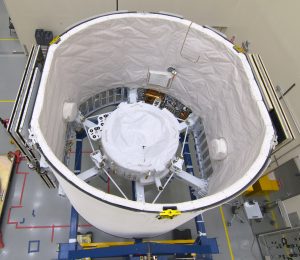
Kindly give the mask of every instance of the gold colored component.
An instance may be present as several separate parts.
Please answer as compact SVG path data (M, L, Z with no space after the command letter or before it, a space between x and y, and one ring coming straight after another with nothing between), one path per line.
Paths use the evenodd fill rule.
M80 244L91 244L92 242L92 235L91 233L87 233L85 234L81 234L79 235L78 233L77 238L77 242ZM85 257L87 258L82 258L79 260L91 260L91 258L89 257Z
M92 243L92 234L88 233L87 234L83 234L77 235L77 239L78 243Z
M183 120L186 120L190 113L191 112L186 111L182 111L180 114L180 117L179 118Z
M163 99L164 101L165 96L164 94L155 90L149 89L148 88L145 92L145 103L154 104L152 103L156 100L154 99L160 99L162 103Z
M158 219L172 219L177 216L181 214L181 212L177 210L171 209L165 209L167 210L163 210L162 213L161 211L158 217Z

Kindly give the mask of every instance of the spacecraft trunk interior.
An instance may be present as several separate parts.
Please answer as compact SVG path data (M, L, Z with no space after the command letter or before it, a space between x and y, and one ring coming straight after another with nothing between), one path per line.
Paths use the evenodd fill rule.
M135 238L155 236L173 229L208 209L218 206L240 194L260 176L268 164L270 154L274 145L274 130L259 89L245 55L236 51L232 43L211 29L174 16L151 13L118 13L96 17L72 27L59 37L49 48L43 68L36 68L36 77L41 77L36 89L37 97L28 122L32 149L38 154L39 167L52 172L74 207L89 223L106 232L118 236ZM93 167L77 175L68 166L67 144L74 138L74 131L85 131L92 150L90 157ZM183 190L192 187L196 200L175 201L162 196L167 188L173 184L174 180L181 181ZM117 188L116 194L110 194L98 187L88 184L87 180L101 174L110 179ZM195 176L188 174L183 163L183 146L187 141L194 148ZM134 183L136 197L132 200L119 182ZM160 212L167 208L176 209L180 214L173 218L159 218Z

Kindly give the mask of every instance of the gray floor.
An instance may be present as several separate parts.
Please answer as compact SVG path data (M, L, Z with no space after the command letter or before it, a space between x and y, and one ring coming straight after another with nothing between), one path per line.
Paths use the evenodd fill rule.
M0 251L0 259L8 259L12 260L25 259L53 259L57 258L57 243L68 241L68 228L54 228L54 234L52 234L52 226L68 225L70 214L70 204L67 198L63 198L57 195L57 190L51 190L47 189L38 176L27 168L26 162L22 161L19 170L19 174L15 172L12 179L9 196L2 225L3 239L6 247ZM216 208L204 214L208 236L217 238L220 254L213 257L217 260L238 259L244 260L261 259L257 243L251 231L251 227L248 223L242 224L236 221L228 229L229 237L231 242L230 245L233 251L233 257L231 257L222 219L220 209ZM15 98L26 59L25 55L12 53L22 51L20 44L14 40L8 41L0 40L0 100L11 100ZM8 27L8 16L5 10L2 0L0 0L0 39L10 37ZM0 127L0 154L6 154L8 151L17 149L10 142L9 137L1 125ZM93 231L95 241L115 241L120 239L113 237L91 227L87 228L79 228L80 232ZM8 103L0 102L0 116L4 118L8 118L12 109L13 103ZM30 240L36 240L40 241L40 248L38 253L28 253L28 245ZM224 216L228 220L231 216L231 210L229 206L223 205ZM195 236L194 222L190 221L179 229L190 228ZM159 238L170 238L172 234L167 234ZM20 200L23 184L24 188L21 204ZM80 224L86 224L81 218ZM23 173L28 171L28 175ZM21 205L22 207L13 208Z

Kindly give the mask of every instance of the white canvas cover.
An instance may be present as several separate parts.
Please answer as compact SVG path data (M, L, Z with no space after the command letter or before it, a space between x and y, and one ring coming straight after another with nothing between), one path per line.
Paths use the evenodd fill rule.
M172 158L174 160L179 142L179 124L173 114L166 109L162 110L152 105L140 102L132 104L121 103L116 110L111 113L104 125L102 135L102 144L105 155L122 169L122 173L129 171L127 175L136 175L138 178L144 175L141 173L155 172L158 174L166 171Z
M49 163L72 204L85 219L98 228L112 234L125 237L144 237L157 235L171 230L207 209L214 207L239 194L257 178L266 165L273 143L274 131L257 85L245 56L235 51L231 43L211 30L183 19L160 14L138 13L125 13L104 16L85 22L64 33L58 42L49 48L34 112L31 124L42 152ZM177 74L169 88L155 87L158 91L167 93L191 108L193 112L202 118L209 146L211 140L223 138L227 145L227 155L225 159L212 161L214 172L209 181L209 190L207 196L198 200L175 204L182 214L171 220L159 220L155 217L167 205L136 202L111 195L92 187L78 178L62 163L66 126L66 122L63 118L63 103L68 102L80 103L102 91L122 86L133 88L146 88L149 71L165 71L170 67L176 68Z

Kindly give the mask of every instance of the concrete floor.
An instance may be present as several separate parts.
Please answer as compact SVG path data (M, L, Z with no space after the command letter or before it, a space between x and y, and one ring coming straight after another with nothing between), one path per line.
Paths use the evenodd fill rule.
M5 248L0 251L0 259L18 260L23 259L57 259L57 243L68 241L68 228L71 206L67 198L59 197L56 190L49 190L43 183L38 175L28 169L26 162L22 161L18 171L14 172L1 229L3 233ZM222 208L216 208L205 213L204 216L208 237L217 237L220 254L213 256L214 260L225 260L230 259L243 260L262 259L256 239L251 228L257 233L275 228L267 220L253 227L247 222L243 224L235 220L230 228L226 226L226 221L231 218L231 208L225 204ZM5 10L2 0L0 0L0 114L1 118L9 118L13 105L10 100L14 100L16 95L27 57L23 54L12 54L23 50L18 42L14 39L8 40L7 38L16 37L16 35L10 36L8 28L8 16ZM0 154L5 154L9 151L15 151L16 147L10 144L10 139L4 129L0 125ZM92 227L86 226L78 229L82 232L92 231L94 235L94 241L118 241L119 239L104 233ZM28 253L29 241L40 241L39 252ZM194 222L190 221L178 229L190 228L195 236L195 229ZM172 234L167 234L158 238L169 238ZM87 225L84 220L80 218L80 225ZM285 193L290 185L296 186L292 183L287 183ZM283 184L286 178L281 176Z

